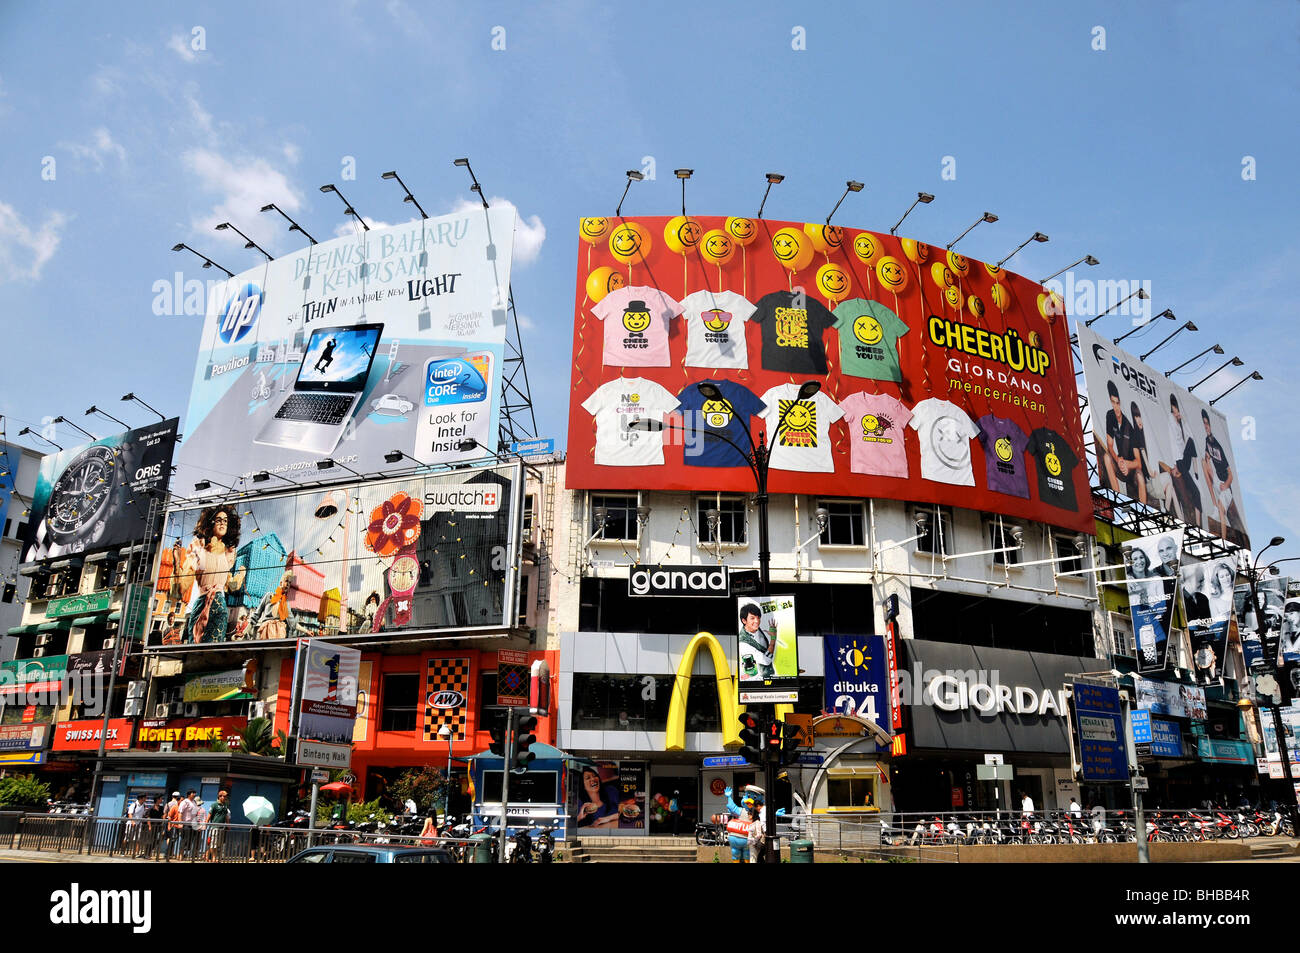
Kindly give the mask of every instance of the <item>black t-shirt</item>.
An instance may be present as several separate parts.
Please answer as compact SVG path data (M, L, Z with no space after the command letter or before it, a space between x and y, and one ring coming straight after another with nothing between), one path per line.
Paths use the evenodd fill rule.
M1212 434L1207 434L1205 443L1206 455L1210 461L1220 482L1226 482L1230 474L1230 467L1221 445Z
M1077 512L1078 508L1072 473L1079 461L1066 441L1056 432L1048 428L1038 428L1032 434L1026 450L1034 459L1037 465L1038 493L1041 500L1062 509Z
M1106 434L1113 439L1118 457L1122 460L1130 460L1133 455L1133 446L1135 429L1129 419L1121 415L1117 421L1115 412L1112 410L1107 412L1105 420Z
M823 375L827 373L826 356L822 338L824 331L835 326L836 318L823 304L808 295L782 291L765 295L757 304L757 309L751 321L758 323L762 333L761 363L764 369L794 374L807 373Z

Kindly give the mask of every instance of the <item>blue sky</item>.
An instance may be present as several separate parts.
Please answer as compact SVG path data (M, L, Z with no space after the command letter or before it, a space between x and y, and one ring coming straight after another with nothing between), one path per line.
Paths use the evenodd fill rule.
M1090 253L1103 263L1076 277L1150 282L1153 313L1168 307L1197 324L1152 359L1163 370L1217 341L1265 376L1225 398L1253 537L1289 536L1286 555L1300 551L1300 429L1293 411L1297 264L1300 12L1296 4L924 4L826 4L807 9L769 3L427 5L392 3L3 5L0 9L0 338L5 341L0 403L9 435L61 413L101 435L111 424L80 416L94 402L135 425L150 415L117 399L131 389L166 413L183 415L201 325L198 316L155 314L155 281L212 277L170 246L183 240L237 273L259 259L212 225L227 218L275 255L296 247L282 219L256 210L275 201L320 240L348 227L338 198L317 189L333 181L372 224L409 218L398 188L379 174L394 167L432 215L470 198L455 156L469 155L489 197L514 203L523 221L513 277L541 435L564 438L572 307L579 215L612 214L629 170L653 158L657 178L633 185L624 213L672 215L681 202L673 167L694 167L687 208L701 214L753 214L769 170L788 176L768 200L768 218L823 219L851 177L868 184L836 213L838 223L887 231L921 189L938 198L913 212L902 232L944 245L987 209L1001 216L962 240L967 256L997 261L1037 229L1052 237L1015 257L1015 270L1039 279ZM1124 343L1145 351L1174 326L1165 323ZM1196 390L1212 397L1239 379L1226 372ZM1129 328L1128 318L1108 316L1095 327L1114 336ZM1255 178L1243 179L1244 157L1253 157ZM59 443L78 442L61 426Z

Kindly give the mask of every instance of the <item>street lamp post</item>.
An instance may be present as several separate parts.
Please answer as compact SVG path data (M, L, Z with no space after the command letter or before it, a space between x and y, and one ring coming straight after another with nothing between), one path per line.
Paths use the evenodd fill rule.
M755 442L747 426L744 430L751 449L747 452L719 431L712 434L745 456L756 482L755 500L759 513L759 559L761 596L770 595L770 563L768 478L772 451L779 437L786 415L797 402L811 399L821 390L820 381L806 381L800 386L796 400L791 402L779 416L770 441ZM769 726L775 722L775 703L763 703L760 726L764 739L763 753L766 839L765 860L769 863L780 863L780 854L775 848L776 818L773 803L777 764L766 749ZM736 418L741 417L714 382L702 381L695 386L706 400L722 402ZM628 425L629 429L651 432L665 430L664 422L642 417Z
M439 729L438 734L440 738L445 738L448 745L448 762L446 772L446 784L444 790L444 825L450 821L450 796L452 773L452 757L454 738L454 733L448 724L443 724Z
M1294 834L1300 833L1300 809L1298 805L1288 747L1281 715L1281 705L1290 705L1293 700L1290 691L1289 680L1276 679L1280 698L1278 704L1271 706L1276 737L1290 804L1290 811ZM1285 541L1284 537L1276 536L1256 556L1248 575L1252 604L1261 641L1261 651L1264 647L1262 612L1257 587L1259 562L1263 554L1272 547L1282 545ZM1265 664L1267 668L1269 658L1265 655ZM1277 659L1273 659L1276 668Z

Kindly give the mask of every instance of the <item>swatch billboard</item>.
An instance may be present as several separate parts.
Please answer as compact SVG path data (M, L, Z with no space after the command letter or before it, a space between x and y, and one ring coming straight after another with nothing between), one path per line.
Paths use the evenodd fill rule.
M482 450L461 451L458 446L471 438L488 447L495 447L515 217L513 209L488 209L412 222L314 245L249 270L227 281L221 294L212 296L204 323L178 467L178 482L187 489L203 479L228 485L262 471L290 477L304 471L315 475L317 462L328 457L366 474L389 469L383 455L397 449L425 464L482 456ZM405 457L395 467L412 465Z
M508 465L328 487L219 502L168 512L156 568L152 631L155 643L182 645L245 641L270 642L341 634L366 635L403 631L509 627L519 587L515 567L522 510L519 467Z
M738 218L587 218L580 220L567 476L571 488L753 491L755 485L745 458L760 431L772 442L771 487L774 492L828 493L915 500L1008 514L1085 532L1094 532L1067 326L1061 301L1031 280L919 241L832 226ZM629 426L644 417L666 426L661 432Z
M30 509L28 538L23 560L28 563L120 547L148 536L147 518L152 494L165 498L179 421L175 418L44 456L39 471Z
M1242 488L1225 415L1087 327L1077 328L1079 348L1089 399L1100 482L1116 493L1165 512L1187 523L1248 549L1250 545L1244 517Z

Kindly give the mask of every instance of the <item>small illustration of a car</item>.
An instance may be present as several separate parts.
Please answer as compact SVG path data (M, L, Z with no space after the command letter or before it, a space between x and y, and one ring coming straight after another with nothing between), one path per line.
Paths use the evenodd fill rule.
M397 416L401 416L410 413L414 408L414 403L396 394L389 393L371 400L373 413Z

